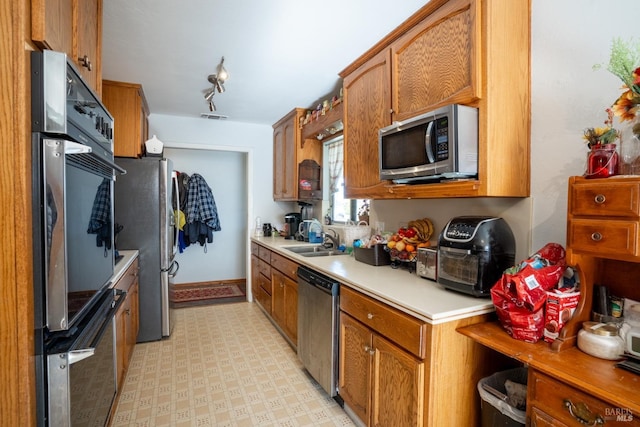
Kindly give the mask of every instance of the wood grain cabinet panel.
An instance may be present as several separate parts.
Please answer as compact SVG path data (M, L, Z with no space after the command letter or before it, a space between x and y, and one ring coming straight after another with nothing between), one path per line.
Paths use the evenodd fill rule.
M283 335L294 349L297 345L298 302L297 263L268 249L252 241L251 247L252 255L252 278L257 284L251 286L255 299L277 326Z
M103 5L102 0L74 0L73 5L74 10L73 17L73 32L76 36L73 43L73 54L72 58L86 83L88 83L101 97L102 89L102 75L101 71L102 43L102 9Z
M522 77L530 75L530 0L432 0L340 73L344 85L345 189L346 197L384 199L407 198L479 197L483 196L524 197L530 195L530 91L528 79ZM379 179L378 130L396 121L401 121L452 103L457 103L479 108L478 179L416 185L398 185Z
M125 376L128 370L130 360L137 340L137 336L139 328L139 287L138 283L139 271L139 265L137 257L114 286L116 288L126 292L126 299L119 309L115 316L116 321L116 369L118 390L121 390Z
M273 199L277 201L296 201L300 198L299 185L299 164L304 160L312 160L321 165L322 161L322 145L321 141L307 140L303 144L300 120L304 115L306 110L302 108L295 108L273 125Z
M119 82L108 80L103 80L103 103L114 118L114 156L137 158L144 154L144 144L148 138L148 121L149 109L142 86L136 83Z
M378 426L422 426L424 415L425 395L425 357L424 340L427 324L348 288L343 286L341 290L340 307L340 356L339 391L345 402L367 425Z
M31 0L31 35L32 39L37 46L43 49L48 49L63 52L70 56L73 54L73 4L74 0Z

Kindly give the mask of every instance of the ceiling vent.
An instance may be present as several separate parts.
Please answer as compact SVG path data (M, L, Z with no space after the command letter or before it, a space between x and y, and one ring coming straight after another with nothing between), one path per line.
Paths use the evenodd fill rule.
M217 120L225 120L229 117L226 115L219 114L213 113L201 113L200 117L203 118Z

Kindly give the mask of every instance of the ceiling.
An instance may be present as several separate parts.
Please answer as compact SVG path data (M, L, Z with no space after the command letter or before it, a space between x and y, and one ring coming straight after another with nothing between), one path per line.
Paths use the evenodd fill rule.
M338 73L425 4L429 0L407 0L390 3L386 0L324 0L313 2L294 0L135 0L104 0L103 5L103 47L102 70L104 79L138 83L142 84L151 113L197 117L210 111L203 93L212 86L207 80L208 74L214 74L222 56L229 75L224 93L216 93L213 99L218 113L233 121L272 125L294 107L310 107L338 92L341 85Z

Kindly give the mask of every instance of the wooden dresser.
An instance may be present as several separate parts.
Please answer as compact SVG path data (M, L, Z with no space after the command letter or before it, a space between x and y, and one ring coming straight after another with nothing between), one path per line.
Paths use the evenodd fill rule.
M613 294L640 301L640 177L618 177L588 180L582 177L570 177L568 186L567 245L567 262L578 270L581 286L581 300L571 321L565 326L557 340L551 344L542 341L532 344L512 339L496 321L460 328L459 332L482 344L529 366L527 410L527 424L533 426L574 426L585 425L640 426L640 376L616 367L615 362L599 359L586 354L576 347L576 336L585 320L590 320L592 310L594 285L606 285Z

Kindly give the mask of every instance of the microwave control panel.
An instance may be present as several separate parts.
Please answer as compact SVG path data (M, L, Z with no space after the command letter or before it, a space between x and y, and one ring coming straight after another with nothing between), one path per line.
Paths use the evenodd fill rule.
M445 116L436 120L436 161L448 159L449 155L449 132L448 117Z

